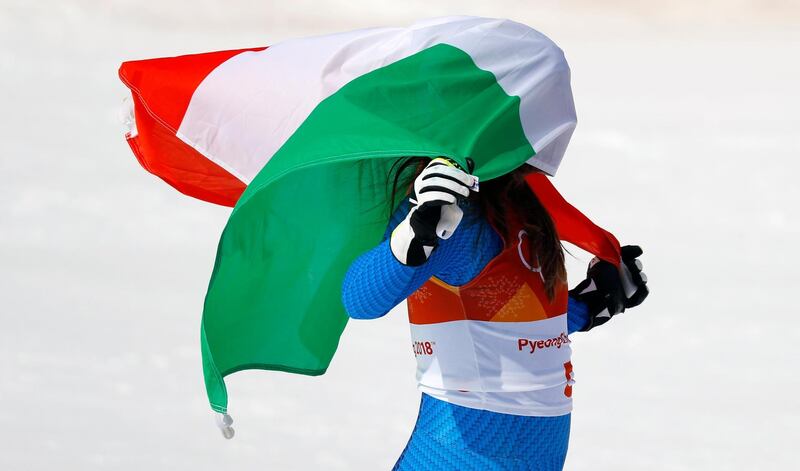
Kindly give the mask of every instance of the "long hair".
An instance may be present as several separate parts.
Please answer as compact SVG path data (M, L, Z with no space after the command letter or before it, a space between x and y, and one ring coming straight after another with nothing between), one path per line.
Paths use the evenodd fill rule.
M557 235L553 221L534 193L530 189L523 177L530 171L535 171L532 167L525 165L505 175L490 180L480 181L480 192L472 192L468 198L468 203L476 211L466 212L463 223L474 223L476 219L467 217L470 212L477 218L483 217L487 219L499 230L507 241L517 234L508 234L509 218L514 214L522 225L529 240L529 253L525 255L530 266L540 268L544 283L546 293L552 301L558 284L566 281L566 274L563 248ZM429 157L405 157L395 161L387 178L387 187L391 188L389 218L397 205L398 195L401 199L409 194L414 180L430 161Z

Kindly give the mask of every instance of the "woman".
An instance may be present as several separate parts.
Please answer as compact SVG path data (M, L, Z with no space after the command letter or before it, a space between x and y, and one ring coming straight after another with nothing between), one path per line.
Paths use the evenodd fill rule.
M571 292L567 291L564 255L552 221L524 180L524 175L537 170L527 164L504 176L480 183L450 160L407 157L394 173L393 202L400 186L413 181L409 197L402 201L392 216L382 243L353 261L343 284L343 302L352 319L379 318L407 297L414 352L418 363L417 377L423 397L415 429L394 469L403 470L561 470L566 456L570 424L572 372L568 334L580 330L587 330L608 320L612 316L641 302L647 294L646 281L636 258L642 252L636 247L624 247L623 257L638 291L628 299L624 296L618 270L608 262L592 261L587 279Z

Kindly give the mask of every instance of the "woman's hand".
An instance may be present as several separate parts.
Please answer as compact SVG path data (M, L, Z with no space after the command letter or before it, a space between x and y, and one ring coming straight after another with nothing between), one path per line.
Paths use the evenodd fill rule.
M458 204L459 199L468 197L471 188L477 188L477 178L461 170L453 161L440 157L432 160L414 181L414 188L410 198L411 207L407 217L392 231L390 243L391 251L400 263L410 266L419 266L426 262L440 239L446 239L451 236L462 219L463 213Z
M614 316L642 303L649 293L646 276L642 270L642 263L637 259L643 252L639 246L624 246L621 250L622 263L619 269L611 263L595 258L590 263L587 273L587 278L569 292L571 297L586 304L589 310L589 321L582 331L587 331L608 321Z

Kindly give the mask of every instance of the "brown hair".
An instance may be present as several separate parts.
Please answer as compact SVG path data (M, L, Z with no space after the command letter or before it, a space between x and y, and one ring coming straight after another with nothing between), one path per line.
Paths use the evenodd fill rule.
M479 192L471 192L468 201L476 207L475 216L487 218L508 241L509 218L516 215L526 232L529 239L529 252L527 256L529 265L540 267L548 297L553 300L557 284L566 281L564 252L550 216L525 181L524 176L535 169L527 165L523 165L517 169L505 175L481 182ZM396 206L396 200L400 192L401 199L409 193L414 180L429 161L429 157L407 157L396 160L392 167L386 180L392 179L390 201L389 219ZM465 216L470 212L465 211Z

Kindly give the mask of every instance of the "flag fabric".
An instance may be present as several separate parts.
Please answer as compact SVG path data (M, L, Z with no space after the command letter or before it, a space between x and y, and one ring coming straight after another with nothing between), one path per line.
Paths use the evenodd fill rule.
M243 369L264 369L316 375L326 372L348 318L341 301L341 284L351 261L380 241L391 210L388 176L398 158L410 156L448 156L466 168L467 156L475 162L474 174L484 181L507 173L527 162L554 176L576 123L568 66L561 50L543 34L511 20L470 17L447 17L420 21L407 28L377 28L285 41L269 47L127 62L120 67L120 77L132 92L134 117L127 139L142 165L182 192L213 203L235 206L221 237L204 307L201 338L205 383L213 410L225 412L229 403L223 377Z
M621 264L621 248L619 242L613 234L598 226L576 208L565 200L545 175L538 173L531 173L526 176L526 181L533 192L541 202L553 221L560 240L569 242L607 262L611 263L619 268Z

